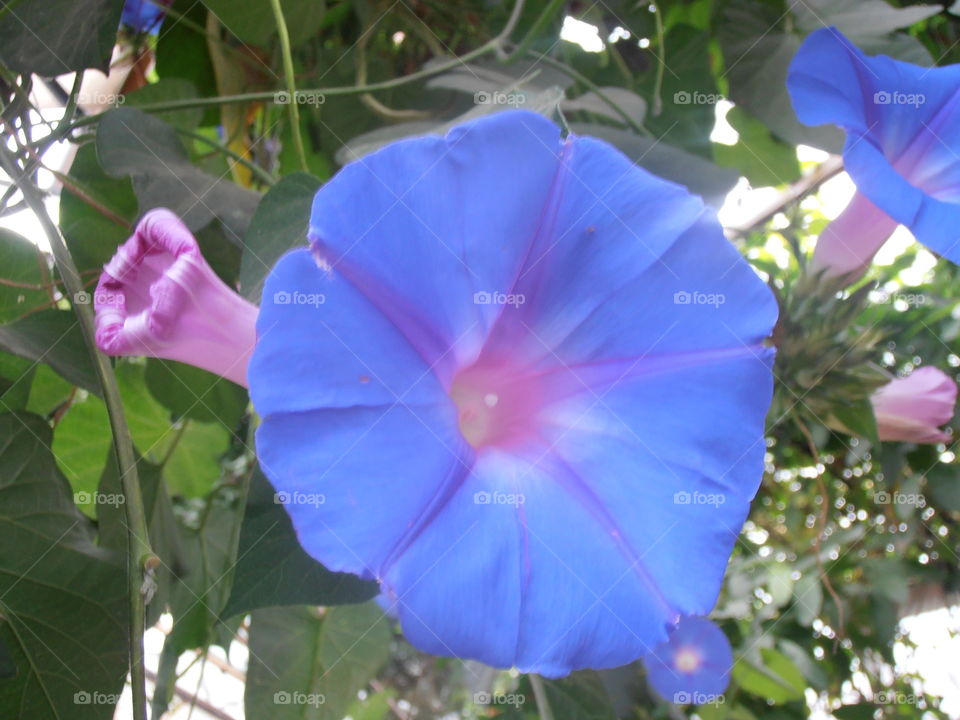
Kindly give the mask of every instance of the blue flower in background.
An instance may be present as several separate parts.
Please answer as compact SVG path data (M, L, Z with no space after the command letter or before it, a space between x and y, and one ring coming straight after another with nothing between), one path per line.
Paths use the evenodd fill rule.
M859 194L843 217L819 240L815 258L818 265L837 268L837 274L862 269L899 223L906 225L921 243L954 262L960 262L960 65L929 69L882 56L868 57L833 27L813 32L804 42L790 66L787 83L798 118L807 125L836 124L845 130L844 166L856 184Z
M126 0L122 12L121 23L138 32L158 33L166 11L166 7L172 4L172 0Z
M681 618L677 626L671 631L667 640L656 648L645 660L648 682L664 698L679 704L707 704L718 701L720 696L727 688L733 663L732 651L728 640L720 628L706 618L690 616Z
M410 641L425 651L556 676L581 667L611 667L633 661L661 642L681 615L708 613L714 605L726 563L762 474L764 419L772 393L772 350L764 345L776 319L776 304L768 289L724 236L711 210L685 189L650 175L603 141L568 136L541 115L513 110L466 123L446 134L397 142L344 168L316 194L309 231L310 246L282 257L266 281L249 375L252 399L263 420L256 437L262 468L280 493L304 548L327 567L377 579Z

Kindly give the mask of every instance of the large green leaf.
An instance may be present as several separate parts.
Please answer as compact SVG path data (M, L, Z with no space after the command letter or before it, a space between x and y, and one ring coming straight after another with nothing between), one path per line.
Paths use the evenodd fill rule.
M172 412L175 418L189 418L205 422L219 422L228 430L235 429L247 406L247 393L245 389L222 377L193 366L171 361L148 358L145 377L147 386L155 399Z
M10 69L21 73L52 77L72 71L95 68L107 73L123 4L112 0L21 0L17 2L4 2L0 17L0 60Z
M843 132L833 127L807 128L796 119L786 88L787 69L802 40L800 36L785 31L784 20L787 16L778 7L760 0L726 0L720 4L717 35L723 54L725 67L723 76L729 85L729 98L762 122L781 139L794 144L803 143L838 153L843 143Z
M122 689L127 672L126 599L125 573L115 556L93 545L89 523L73 504L68 483L59 472L50 450L51 430L37 415L0 414L0 640L8 649L18 669L15 677L0 680L0 717L39 720L107 720L113 716L113 707Z
M28 287L15 287L14 284L40 286L44 281L44 276L41 270L46 267L47 260L34 244L17 234L5 228L0 228L0 324L13 321L32 308L50 300L50 295L42 290L33 289Z
M240 285L243 295L252 302L259 303L264 280L272 267L283 254L294 247L305 245L313 198L321 184L320 180L306 173L298 172L284 177L268 191L257 208L244 239L244 248L240 273Z
M165 465L165 475L171 494L189 497L197 497L207 494L221 477L221 459L227 450L230 443L230 434L224 426L218 423L203 423L192 421L185 421L185 426L178 432L175 451L167 458Z
M172 587L170 595L171 612L175 622L170 638L171 645L178 654L190 649L201 648L214 644L230 645L223 639L226 634L221 611L229 595L231 570L235 562L237 549L236 539L239 507L233 499L215 494L208 499L197 523L181 523L178 533L186 565Z
M721 97L713 79L710 66L708 34L687 25L678 25L668 32L665 38L666 55L662 78L661 99L662 104L660 114L649 113L644 123L657 139L671 145L707 158L711 156L710 134L715 123L715 105ZM656 71L659 67L658 60L642 80L647 93L652 95Z
M274 490L258 467L252 478L241 533L232 593L224 611L225 616L248 612L255 609L273 606L302 604L333 605L362 602L373 598L378 592L377 582L362 580L355 575L329 571L305 552L298 542L289 517L281 504L277 502Z
M83 493L93 493L99 483L111 444L111 436L106 406L98 397L88 396L76 399L62 419L55 434L53 447L58 463L76 491ZM169 415L148 393L143 379L144 365L130 362L117 363L115 371L124 406L127 422L136 445L147 457L162 458L173 437ZM92 512L92 500L77 503Z
M175 212L191 230L199 230L216 217L223 223L232 239L238 240L244 233L260 197L258 193L239 186L224 178L210 175L197 168L190 160L174 129L159 118L125 106L104 114L97 131L97 155L104 170L113 177L131 177L141 213L156 207L166 207Z
M252 615L249 644L251 656L245 694L245 714L252 718L268 717L274 720L339 720L347 708L356 700L358 691L363 688L389 656L391 635L388 622L379 608L373 604L336 607L324 610L312 607L296 606L256 610Z
M221 424L186 421L184 425L173 426L169 411L153 398L147 388L144 364L124 360L116 365L116 375L132 437L138 449L149 461L164 464L165 474L171 493L196 497L205 494L220 477L219 459L229 445L229 433ZM110 448L109 420L104 403L98 397L77 397L61 420L54 441L54 451L62 469L77 492L86 494L79 503L83 509L92 513L93 505L89 499L99 483Z
M149 84L125 96L125 105L135 108L150 104L192 99L198 97L197 91L193 83L186 79L174 77L160 79L157 83ZM204 113L203 108L190 108L181 110L175 110L156 113L157 117L175 127L189 130L193 130L199 125Z
M735 168L740 171L754 187L767 186L777 186L793 182L799 178L801 173L795 147L784 142L773 136L763 123L753 118L741 108L735 106L727 114L727 120L739 135L738 143L732 145L714 144L714 158L720 166Z
M137 201L128 178L118 179L108 176L100 166L93 143L88 143L79 148L70 169L71 184L82 189L82 196L66 185L60 194L60 226L72 256L88 287L96 281L103 265L111 259L119 245L131 235L131 225L137 214ZM114 217L108 217L103 210L107 211Z
M0 349L26 359L47 364L68 381L94 393L100 393L99 383L77 319L73 312L54 310L46 310L31 314L16 321L0 326Z
M798 27L804 32L812 32L825 26L833 26L856 42L860 38L884 35L898 29L905 28L942 12L942 5L913 5L909 7L898 8L883 0L790 0L790 9L796 18Z
M27 408L38 364L25 359L6 353L0 353L0 409L7 411L13 411Z
M605 688L596 672L587 670L574 673L565 678L554 680L544 680L544 688L555 720L613 720L617 717Z
M759 651L762 662L755 662L751 659L741 658L733 665L732 676L744 691L756 695L776 704L802 699L806 685L802 672L783 654L773 649L765 648Z

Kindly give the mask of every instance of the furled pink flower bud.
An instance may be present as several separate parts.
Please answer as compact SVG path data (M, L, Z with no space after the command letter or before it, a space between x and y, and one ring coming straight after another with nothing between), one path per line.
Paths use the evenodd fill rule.
M119 248L102 273L94 299L97 344L104 353L119 356L144 355L187 363L208 370L246 387L247 366L256 341L255 325L258 309L225 284L214 272L203 257L196 239L178 217L168 209L154 209L142 218L133 236Z
M906 377L893 380L879 389L871 398L877 421L879 438L883 440L929 443L949 442L950 436L938 427L945 424L953 417L957 393L957 384L939 369L932 367L922 367Z
M840 215L826 226L817 241L811 266L813 272L822 271L826 277L839 278L847 276L854 280L863 274L877 252L897 227L898 223L863 195L858 192Z

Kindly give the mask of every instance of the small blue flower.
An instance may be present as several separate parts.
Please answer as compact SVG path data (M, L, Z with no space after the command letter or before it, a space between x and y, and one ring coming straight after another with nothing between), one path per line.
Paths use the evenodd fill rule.
M378 579L409 640L423 650L556 676L584 667L611 667L634 661L666 638L666 630L680 615L709 613L715 602L730 552L762 475L764 419L772 392L772 350L764 345L777 316L772 294L723 235L712 211L685 189L650 175L603 141L569 135L538 114L512 110L465 123L447 134L400 141L347 166L316 194L309 231L310 246L282 257L266 281L249 375L252 398L263 420L257 434L258 458L274 486L291 498L321 494L324 504L286 503L303 548L329 568Z
M158 32L166 12L166 7L172 4L172 0L126 0L122 12L121 23L137 32L154 34Z
M837 124L847 132L843 163L863 197L851 205L857 217L850 219L818 253L828 253L829 259L820 264L840 264L845 271L867 262L898 223L906 225L920 242L955 263L960 262L960 65L928 69L884 56L868 57L833 27L816 31L806 39L791 64L787 83L798 118L807 125ZM883 213L896 222L884 225ZM831 247L844 242L846 247Z
M732 651L728 640L720 628L704 617L687 616L682 618L669 634L669 638L644 659L649 683L663 698L679 704L707 704L718 701L720 696L727 688L733 663Z

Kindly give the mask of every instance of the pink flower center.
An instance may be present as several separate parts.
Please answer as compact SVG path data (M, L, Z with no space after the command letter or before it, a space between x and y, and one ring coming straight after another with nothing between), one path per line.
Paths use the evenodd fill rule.
M674 663L677 670L683 673L693 673L701 666L702 658L696 648L688 647L682 647L677 652L675 656Z
M482 360L457 373L451 385L449 394L457 407L460 433L476 449L492 446L512 447L537 436L537 416L544 399L543 387L537 376L520 372L508 362Z

